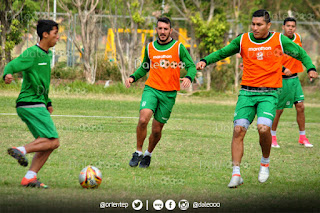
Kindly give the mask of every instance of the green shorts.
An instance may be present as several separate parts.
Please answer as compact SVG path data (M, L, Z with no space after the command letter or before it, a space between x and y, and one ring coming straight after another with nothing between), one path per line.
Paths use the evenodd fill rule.
M58 134L56 128L46 107L36 107L32 108L22 107L17 107L17 112L20 118L26 123L34 138L58 138Z
M294 77L296 78L286 79L284 79L282 80L283 86L280 90L279 88L279 93L277 109L292 108L293 106L293 104L295 104L304 100L304 96L300 81L298 77Z
M273 90L268 92L254 92L242 90L241 89L238 98L234 115L234 121L240 119L247 119L250 123L254 120L256 113L258 118L261 117L267 118L273 121L274 118L276 113L276 109L278 98L277 90Z
M177 91L161 91L153 88L146 85L143 92L141 101L140 106L140 110L145 109L151 109L154 113L154 119L161 123L167 123L168 120L172 111L173 107L174 106L177 93Z

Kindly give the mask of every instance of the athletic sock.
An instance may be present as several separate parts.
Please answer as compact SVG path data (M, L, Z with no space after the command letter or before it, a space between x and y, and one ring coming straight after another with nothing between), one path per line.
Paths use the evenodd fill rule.
M267 166L269 166L270 158L264 158L262 155L261 162L261 166L269 167Z
M305 136L305 131L299 131L300 137L303 136Z
M26 154L26 150L25 147L21 146L22 147L17 147L17 149L25 155Z
M151 158L152 154L153 153L151 153L147 150L146 149L144 156L150 156Z
M240 167L238 166L233 166L233 169L232 176L236 175L240 176Z
M271 130L271 134L272 136L276 136L276 131Z
M33 171L30 170L26 173L25 178L29 179L33 178L37 176L37 173Z
M136 154L137 152L140 157L143 153L142 152L142 151L136 151Z

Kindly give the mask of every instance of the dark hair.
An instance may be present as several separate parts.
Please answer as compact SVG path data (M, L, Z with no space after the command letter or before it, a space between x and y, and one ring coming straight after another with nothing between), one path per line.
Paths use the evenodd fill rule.
M270 14L268 13L269 12L263 9L259 10L258 10L253 13L252 17L264 17L265 22L268 23L271 21L270 16Z
M41 41L43 37L43 33L45 32L50 33L51 30L53 30L53 27L57 27L58 30L58 23L54 22L56 21L50 20L39 20L37 26L37 33L40 38Z
M169 18L165 17L162 17L158 19L157 22L157 26L158 24L158 22L163 22L170 25L170 29L171 27L171 22Z
M290 21L288 22L292 21L296 23L296 19L292 17L288 17L284 20L283 25L287 24L285 23L287 22Z

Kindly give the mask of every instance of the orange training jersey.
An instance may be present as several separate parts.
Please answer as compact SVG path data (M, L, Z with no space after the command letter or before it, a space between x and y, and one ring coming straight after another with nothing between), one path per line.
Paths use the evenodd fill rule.
M260 43L257 43L251 40L248 33L243 34L241 38L240 47L240 53L243 59L243 65L244 65L241 85L244 85L254 87L265 87L278 88L282 87L282 68L283 50L282 45L280 39L281 34L276 32L271 32L272 34L270 38L264 42Z
M303 72L303 69L302 62L296 59L291 57L288 55L284 54L283 61L283 65L284 67L289 69L290 70L292 74ZM295 38L292 41L301 47L302 47L302 44L300 35L296 33L294 33Z
M155 89L165 91L180 91L180 59L179 52L180 42L176 41L169 49L165 50L159 50L154 47L153 42L148 43L148 56L150 60L150 67L149 76L145 84Z

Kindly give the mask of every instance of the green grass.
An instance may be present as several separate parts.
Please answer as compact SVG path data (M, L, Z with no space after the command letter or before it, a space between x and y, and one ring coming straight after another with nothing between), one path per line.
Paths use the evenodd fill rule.
M232 122L236 95L223 95L210 98L179 95L169 122L164 127L162 139L154 151L150 169L130 168L128 163L135 148L135 130L138 119L140 92L128 95L120 94L109 95L105 92L99 95L88 92L84 94L74 91L67 93L55 91L52 97L55 115L78 115L111 116L107 118L77 117L52 117L59 132L61 146L50 157L38 176L52 188L45 190L23 188L19 184L28 169L18 165L16 161L6 154L6 149L11 146L20 146L33 140L31 133L17 115L0 115L0 151L1 165L0 188L0 212L23 210L28 211L53 211L60 212L81 211L91 212L100 211L99 202L129 202L129 207L125 212L133 211L130 203L135 199L149 200L149 211L153 209L152 202L157 199L163 200L172 199L177 202L182 199L186 199L190 202L221 202L221 209L189 209L188 212L217 211L320 211L319 203L320 193L319 179L320 164L319 137L320 99L306 95L306 106L306 123L307 135L314 146L311 150L298 145L298 129L295 119L295 109L286 110L281 118L277 134L281 149L272 149L270 166L271 172L269 180L261 185L257 179L261 154L255 122L248 131L245 140L245 150L241 169L244 185L235 190L227 187L232 173L230 146L233 126ZM82 168L89 164L98 167L103 175L102 185L96 190L86 190L81 188L78 182L78 176ZM0 91L0 113L15 113L14 103L18 92L13 88ZM31 163L32 154L28 154L28 158ZM148 147L146 141L144 150ZM117 209L120 213L125 210ZM222 103L215 103L222 99Z

